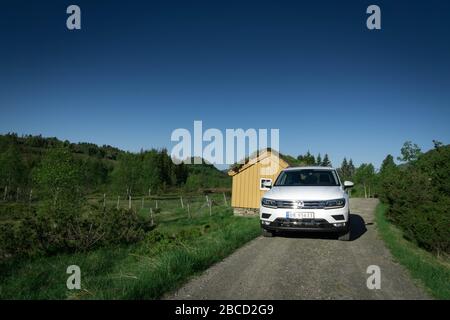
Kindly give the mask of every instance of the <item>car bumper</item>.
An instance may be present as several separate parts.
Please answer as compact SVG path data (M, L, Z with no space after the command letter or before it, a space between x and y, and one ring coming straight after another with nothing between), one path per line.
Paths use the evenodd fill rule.
M261 227L267 230L274 231L287 231L328 232L345 233L349 227L349 210L348 203L345 207L336 209L278 209L280 208L275 209L263 207L260 208ZM314 219L295 219L288 217L288 213L293 211L298 212L310 212L314 213Z
M280 218L278 218L271 222L265 221L261 221L261 227L267 230L274 231L291 231L314 232L324 232L343 233L347 232L348 228L348 222L330 223L325 220L321 219L313 219L307 220Z

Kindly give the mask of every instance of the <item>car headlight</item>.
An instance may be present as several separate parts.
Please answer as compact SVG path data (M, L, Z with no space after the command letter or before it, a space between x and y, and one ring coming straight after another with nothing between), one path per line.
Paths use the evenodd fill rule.
M335 208L341 208L345 206L346 202L344 198L340 199L337 199L326 201L325 206L326 209Z
M262 206L272 208L277 208L277 201L275 200L264 198L263 198L261 202Z

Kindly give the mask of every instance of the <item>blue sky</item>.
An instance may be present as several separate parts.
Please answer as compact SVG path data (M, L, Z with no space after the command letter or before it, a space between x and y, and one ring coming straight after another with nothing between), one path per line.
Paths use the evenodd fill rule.
M426 150L432 147L433 138L449 144L450 132L450 2L446 1L327 1L97 1L54 1L3 1L0 13L0 132L54 136L76 142L83 141L112 145L131 151L156 147L172 147L171 132L177 128L193 129L193 120L202 120L204 128L280 128L280 151L296 156L309 150L313 153L328 153L334 165L338 165L346 155L356 163L371 162L378 166L387 153L397 155L404 141L411 140ZM382 14L382 30L370 31L365 27L366 9L369 4L379 4ZM82 31L66 30L66 7L77 3L82 9Z

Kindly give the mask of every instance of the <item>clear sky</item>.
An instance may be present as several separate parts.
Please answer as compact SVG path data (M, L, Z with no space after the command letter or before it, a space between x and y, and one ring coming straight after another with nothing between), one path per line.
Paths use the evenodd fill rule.
M172 147L171 132L177 128L193 129L193 120L202 120L204 128L280 128L280 152L296 156L309 150L313 153L328 153L334 165L339 165L345 155L356 163L373 162L377 168L388 152L397 155L404 141L411 140L426 150L432 147L432 139L450 143L450 1L444 1L249 1L245 0L123 1L76 0L32 1L1 1L0 15L0 133L39 134L71 140L108 144L132 151L157 147ZM69 31L66 27L66 7L71 4L80 5L82 13L82 31ZM374 3L381 7L382 31L369 31L366 27L366 7Z

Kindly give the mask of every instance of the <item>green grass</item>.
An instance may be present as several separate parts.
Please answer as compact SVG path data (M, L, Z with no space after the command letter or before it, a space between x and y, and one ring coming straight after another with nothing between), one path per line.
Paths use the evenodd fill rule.
M450 299L450 262L448 257L438 257L418 247L414 244L404 239L402 232L388 221L385 215L387 209L386 205L380 203L377 208L376 213L376 220L379 232L394 257L397 261L408 269L412 277L422 284L432 296L438 299Z
M223 206L213 207L213 213L210 217L208 208L201 208L200 203L192 213L192 218L188 218L184 209L178 208L176 203L167 204L155 218L158 223L157 228L149 232L145 240L134 245L100 249L86 253L64 254L48 257L20 260L10 260L0 265L0 299L159 299L163 294L175 289L192 276L204 270L214 263L219 261L247 242L260 234L259 224L256 218L237 217L232 215L231 208ZM66 285L67 276L66 270L69 265L78 265L81 269L81 290L67 290Z

